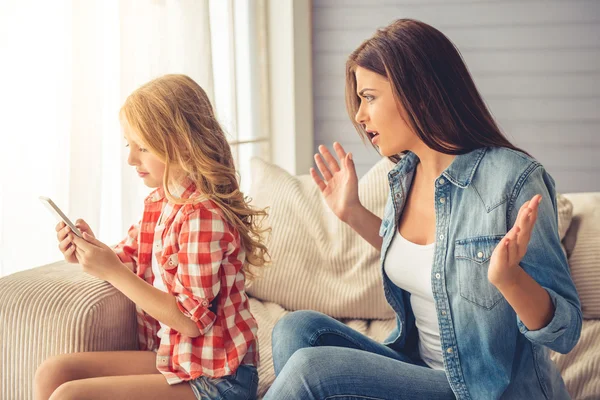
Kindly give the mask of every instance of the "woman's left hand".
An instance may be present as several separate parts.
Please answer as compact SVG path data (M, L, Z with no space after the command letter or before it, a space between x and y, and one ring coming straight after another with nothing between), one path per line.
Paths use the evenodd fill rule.
M85 272L98 278L109 282L121 268L127 268L122 263L112 248L111 248L92 236L84 232L82 239L73 234L73 242L76 247L75 253L79 262L82 266Z
M514 225L499 243L492 254L488 271L488 280L497 288L509 286L519 281L519 275L524 272L519 264L525 255L537 217L538 207L541 200L541 195L535 195L531 200L524 203L520 209Z

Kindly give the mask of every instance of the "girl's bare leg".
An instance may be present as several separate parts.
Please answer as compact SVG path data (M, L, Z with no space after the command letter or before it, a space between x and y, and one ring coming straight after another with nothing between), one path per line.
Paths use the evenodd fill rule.
M34 384L34 400L48 400L54 391L64 383L92 378L138 375L155 375L167 384L165 379L156 368L156 353L149 351L114 351L110 352L88 352L65 354L52 357L42 363L36 372ZM188 388L192 394L191 388Z
M114 376L83 379L68 382L60 386L51 396L49 400L133 400L137 399L152 400L179 399L177 400L195 400L196 398L189 384L186 382L170 386L161 374L145 375Z

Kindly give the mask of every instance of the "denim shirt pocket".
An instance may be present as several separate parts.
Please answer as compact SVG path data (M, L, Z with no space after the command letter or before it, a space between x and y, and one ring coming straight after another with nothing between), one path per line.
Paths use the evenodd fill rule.
M488 272L491 256L495 248L502 239L504 235L490 235L456 240L455 245L455 260L458 272L459 278L460 295L465 299L485 309L492 309L503 297L499 290L488 281Z

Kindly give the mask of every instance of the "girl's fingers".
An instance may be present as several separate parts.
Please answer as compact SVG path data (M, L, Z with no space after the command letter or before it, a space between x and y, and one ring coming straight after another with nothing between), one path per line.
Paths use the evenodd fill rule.
M319 149L319 150L327 162L327 166L328 166L330 171L334 174L340 170L340 165L339 167L338 163L331 153L330 153L328 148L320 144Z
M55 230L58 232L66 226L66 224L62 221L60 222L55 226Z
M57 237L59 241L59 242L64 240L70 232L70 227L66 226L61 229L62 230L57 231Z
M59 243L59 250L64 253L71 244L71 240L70 237L67 237Z
M323 160L319 154L316 154L314 158L318 168L325 181L326 182L327 182L332 179L332 175L331 173L325 164Z
M75 252L76 248L76 246L72 245L63 253L66 257L70 256Z
M92 231L89 225L82 219L78 219L75 224L76 227L83 233L87 233L91 235L93 235Z
M74 245L75 249L75 253L78 260L81 260L84 254L84 253L79 247L75 246Z

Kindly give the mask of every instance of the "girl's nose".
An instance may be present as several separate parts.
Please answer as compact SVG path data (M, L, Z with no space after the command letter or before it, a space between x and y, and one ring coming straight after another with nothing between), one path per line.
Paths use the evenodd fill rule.
M127 161L130 166L136 166L138 163L137 157L134 156L132 151L130 151L128 156Z

